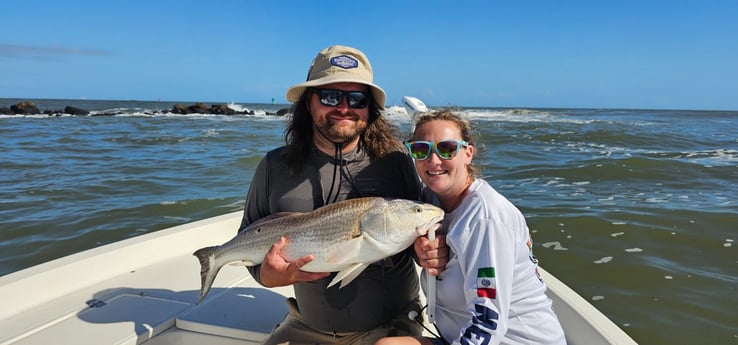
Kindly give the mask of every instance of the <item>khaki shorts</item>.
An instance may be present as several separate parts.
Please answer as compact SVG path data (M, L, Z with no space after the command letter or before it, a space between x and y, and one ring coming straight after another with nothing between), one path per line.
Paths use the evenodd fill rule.
M308 326L304 321L298 309L295 298L290 298L286 300L289 312L282 321L262 343L266 345L288 344L293 345L304 345L325 344L346 345L351 344L372 345L381 338L389 336L422 336L422 326L417 322L408 318L407 314L412 310L419 311L421 304L417 301L386 324L367 331L340 333L333 333L316 330Z

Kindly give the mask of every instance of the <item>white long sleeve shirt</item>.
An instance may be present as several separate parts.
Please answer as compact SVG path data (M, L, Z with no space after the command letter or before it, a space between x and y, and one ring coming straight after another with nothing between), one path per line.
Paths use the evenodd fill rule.
M533 256L531 239L524 217L518 209L484 180L476 178L461 204L452 212L446 216L447 228L446 240L451 250L448 265L437 281L437 300L436 323L443 337L451 344L566 344L563 330L551 306L551 301L545 294L546 288L537 271L537 259ZM423 271L423 284L427 281Z

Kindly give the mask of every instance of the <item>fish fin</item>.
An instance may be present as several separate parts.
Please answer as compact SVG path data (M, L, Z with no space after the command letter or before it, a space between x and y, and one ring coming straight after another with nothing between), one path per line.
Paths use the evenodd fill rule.
M360 237L362 234L361 228L359 223L357 223L353 228L351 234L351 238L354 239Z
M299 214L301 212L276 212L278 213L271 214L261 218L251 223L245 228L239 231L239 233L249 232L253 232L258 233L262 231L262 227L268 225L268 223L274 220Z
M327 288L334 285L340 281L341 283L339 288L342 288L350 283L370 265L367 263L356 263L339 272L329 284Z
M197 257L201 265L201 289L198 304L202 301L209 291L214 281L217 274L223 265L217 266L215 255L215 252L218 246L213 246L211 247L204 247L194 252L193 255Z
M361 250L362 240L360 239L353 239L344 242L336 246L336 248L326 257L326 262L332 264L337 264L344 263L348 260L355 258Z
M255 266L256 264L250 261L235 261L228 264L230 266Z

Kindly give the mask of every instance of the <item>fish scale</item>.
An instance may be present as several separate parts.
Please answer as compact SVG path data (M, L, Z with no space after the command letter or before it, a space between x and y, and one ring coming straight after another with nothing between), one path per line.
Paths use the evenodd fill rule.
M341 287L347 285L370 264L398 253L411 245L417 236L426 234L431 227L437 227L444 215L443 210L430 204L410 200L369 197L347 200L327 205L310 212L300 213L279 213L265 217L251 224L232 239L222 245L202 248L193 253L201 263L201 301L208 292L218 271L228 263L238 261L248 266L260 264L272 245L282 237L287 237L287 243L280 254L288 261L293 261L307 255L314 255L314 259L300 269L311 272L340 272L328 286L341 282Z

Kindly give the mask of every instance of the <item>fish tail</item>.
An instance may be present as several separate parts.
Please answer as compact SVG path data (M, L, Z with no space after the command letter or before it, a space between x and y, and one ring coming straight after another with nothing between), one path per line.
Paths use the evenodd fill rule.
M202 301L209 291L218 272L222 266L215 267L215 252L218 247L216 245L215 246L202 248L194 252L193 255L197 257L201 265L201 289L198 304L202 302Z

